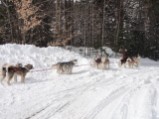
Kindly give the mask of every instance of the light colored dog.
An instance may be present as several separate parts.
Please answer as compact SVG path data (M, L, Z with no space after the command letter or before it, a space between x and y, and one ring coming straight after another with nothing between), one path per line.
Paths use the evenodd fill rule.
M98 58L93 60L93 63L92 61L91 66L96 67L94 68L105 70L103 69L108 69L110 64L110 62L108 58L109 57L100 57Z
M33 65L29 64L25 65L24 67L20 64L14 65L16 66L12 65L7 65L9 64L5 65L7 64L3 65L2 70L3 74L2 72L3 76L1 82L3 81L6 76L7 80L7 84L10 85L10 81L12 80L13 76L17 82L17 76L20 76L21 78L21 82L24 83L25 81L26 74L32 69L33 69Z
M56 64L52 65L52 68L56 69L58 74L71 74L73 69L73 68L77 62L76 58L75 60L73 60L66 62L60 62Z
M129 58L128 57L126 62L128 66L130 68L138 67L139 65L140 60L140 56L137 57Z

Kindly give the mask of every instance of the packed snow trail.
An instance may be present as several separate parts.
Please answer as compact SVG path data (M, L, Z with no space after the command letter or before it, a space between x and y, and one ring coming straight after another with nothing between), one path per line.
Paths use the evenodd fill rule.
M73 59L78 59L78 67L75 67L72 75L58 75L55 70L51 70L39 72L31 72L27 75L25 84L18 83L12 82L10 87L7 85L5 81L0 86L0 119L159 119L159 62L155 62L148 59L141 59L141 63L139 67L131 69L129 68L122 68L118 67L119 58L110 58L111 65L109 70L102 71L93 68L89 66L90 59L85 58L77 53L63 49L58 47L38 48L34 46L28 45L22 45L9 44L0 46L0 64L9 63L13 64L20 63L25 64L29 63L33 64L35 69L43 69L47 68L56 63L60 61L67 61Z

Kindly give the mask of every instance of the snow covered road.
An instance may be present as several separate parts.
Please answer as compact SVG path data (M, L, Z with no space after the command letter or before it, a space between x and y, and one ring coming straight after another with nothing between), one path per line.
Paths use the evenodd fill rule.
M78 63L79 67L75 67L72 75L58 75L55 70L52 70L40 72L33 72L28 74L26 80L26 84L16 83L12 82L11 86L7 86L6 82L4 82L4 85L0 85L0 119L159 119L159 62L155 62L148 59L141 59L141 64L139 68L130 69L128 68L118 68L118 58L110 58L111 64L109 70L102 71L93 68L88 65L82 65L85 64L89 64L90 60L85 58L81 56L77 53L62 49L57 47L51 48L38 48L34 46L30 46L12 45L9 44L7 45L0 46L0 64L9 63L16 64L14 63L20 62L24 64L28 63L32 63L34 65L35 69L46 68L59 61L66 61L74 58L78 59Z

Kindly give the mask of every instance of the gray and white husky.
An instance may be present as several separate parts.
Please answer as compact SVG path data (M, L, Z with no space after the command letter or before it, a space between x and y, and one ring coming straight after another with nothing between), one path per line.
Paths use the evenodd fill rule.
M73 69L73 68L77 62L76 58L75 60L73 60L66 62L58 62L57 64L51 65L53 66L51 67L56 69L58 74L71 74Z

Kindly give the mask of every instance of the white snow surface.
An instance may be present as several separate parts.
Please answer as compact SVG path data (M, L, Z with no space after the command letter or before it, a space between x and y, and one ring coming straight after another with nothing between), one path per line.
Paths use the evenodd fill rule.
M36 71L38 69L45 69L58 62L63 61L68 61L72 59L78 59L78 66L73 68L73 74L69 75L58 75L54 69L46 71L29 72L26 77L26 81L23 85L20 82L16 83L13 80L9 87L4 80L3 85L0 84L0 119L159 119L159 63L148 59L141 58L141 62L139 67L131 69L122 67L123 68L118 67L119 58L110 58L110 69L103 71L95 69L90 66L90 58L86 58L77 53L62 48L56 47L39 48L31 45L25 45L8 44L0 46L0 65L3 65L5 63L9 63L13 64L20 63L25 64L30 63L34 65L33 71Z

